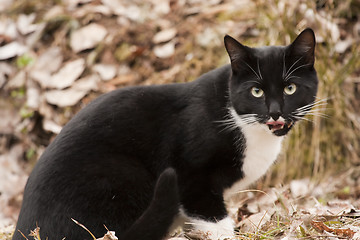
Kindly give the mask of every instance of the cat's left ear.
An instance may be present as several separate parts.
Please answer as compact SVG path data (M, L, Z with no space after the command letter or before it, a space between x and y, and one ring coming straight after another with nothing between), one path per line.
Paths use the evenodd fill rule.
M315 35L312 29L308 28L307 28L298 35L298 36L289 47L290 53L291 55L296 56L302 57L306 62L313 65L315 60L315 43L316 45Z

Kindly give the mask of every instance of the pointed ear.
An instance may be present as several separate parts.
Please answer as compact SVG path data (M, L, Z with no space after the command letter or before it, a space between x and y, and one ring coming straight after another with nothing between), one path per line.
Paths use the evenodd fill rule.
M308 28L307 28L298 35L298 36L293 42L290 46L290 54L294 56L299 56L303 57L305 61L309 63L314 64L315 59L314 54L315 56L315 43L316 45L315 35L312 29Z
M233 70L238 70L241 63L238 62L241 61L241 60L246 62L247 59L249 55L249 48L243 45L229 35L226 35L224 38L224 44L230 58Z

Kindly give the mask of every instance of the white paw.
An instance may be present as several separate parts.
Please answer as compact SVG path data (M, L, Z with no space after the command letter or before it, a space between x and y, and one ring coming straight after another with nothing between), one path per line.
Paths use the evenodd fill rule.
M203 220L191 218L188 220L190 221L185 223L185 227L189 229L191 228L195 231L199 231L205 234L208 239L215 240L235 239L234 228L234 221L229 217L227 217L217 222L210 222Z

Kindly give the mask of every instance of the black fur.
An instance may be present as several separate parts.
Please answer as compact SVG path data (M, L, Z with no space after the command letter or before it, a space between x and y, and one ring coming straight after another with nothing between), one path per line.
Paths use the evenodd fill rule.
M70 220L72 218L83 224L97 237L101 237L106 231L103 225L116 232L120 239L159 239L163 237L178 212L178 205L182 206L188 215L211 221L219 220L227 216L223 198L223 190L243 177L242 166L244 149L246 143L240 128L230 131L225 131L221 121L229 119L228 107L233 107L239 115L253 113L258 114L259 122L264 124L274 113L268 110L277 106L277 114L284 117L289 124L298 121L289 115L291 111L314 101L317 88L316 72L313 67L313 49L307 49L315 44L312 30L305 30L292 45L285 47L247 48L229 37L225 37L225 44L230 56L232 63L205 74L195 81L188 83L153 86L142 86L119 89L99 97L78 113L63 129L42 155L30 176L25 188L23 204L13 240L23 239L18 230L26 234L38 225L43 239L90 239L90 235ZM286 67L309 64L296 71L297 78L290 80L298 85L298 91L292 96L285 96L283 90L286 85L282 76L284 58ZM254 98L249 91L254 86L261 87L266 94L264 98ZM254 81L254 73L244 63L256 70L259 62L263 79ZM287 124L285 128L274 132L277 136L285 135L293 125Z

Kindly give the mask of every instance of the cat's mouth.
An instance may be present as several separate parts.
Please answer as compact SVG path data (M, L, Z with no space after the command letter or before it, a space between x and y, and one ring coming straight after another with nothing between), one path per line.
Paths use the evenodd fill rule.
M275 131L283 129L285 126L285 122L281 121L270 121L266 122L266 124L272 132L276 132Z
M280 135L279 136L284 134L291 128L294 123L293 121L286 122L284 121L279 120L275 121L269 121L265 123L268 127L270 131L276 135ZM280 131L280 130L284 130L285 131Z

